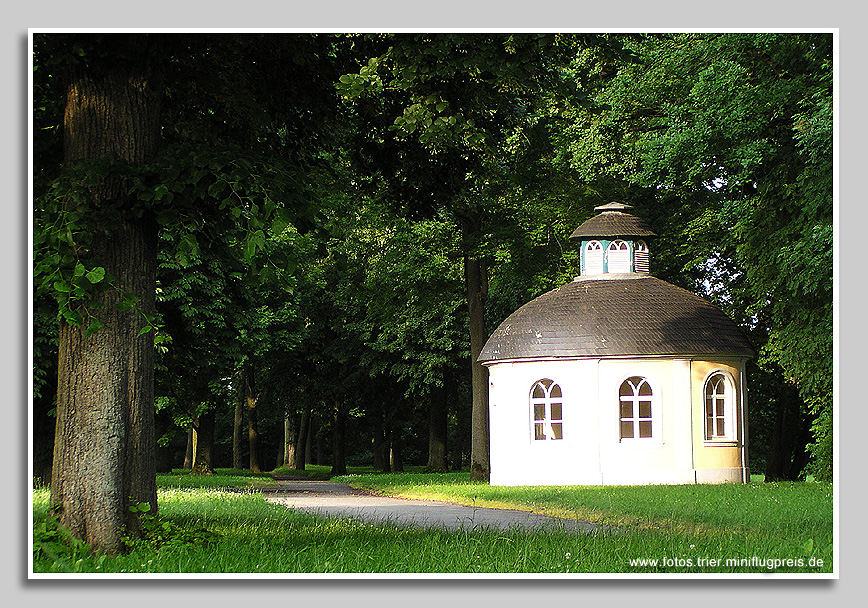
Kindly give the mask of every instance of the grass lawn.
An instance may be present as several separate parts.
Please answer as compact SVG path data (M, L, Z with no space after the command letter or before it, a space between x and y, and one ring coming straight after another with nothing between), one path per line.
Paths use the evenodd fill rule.
M370 474L359 468L333 480L396 496L439 499L480 506L501 506L589 520L613 528L591 534L548 532L450 532L377 526L341 519L323 520L268 503L260 493L230 491L223 488L261 488L275 485L270 475L218 470L215 476L195 477L180 471L158 476L160 514L154 521L154 539L135 544L129 554L114 558L91 555L84 547L64 540L48 521L48 491L34 490L34 572L127 573L480 573L572 574L577 573L790 573L831 574L833 551L832 485L823 483L758 483L711 486L571 487L494 487L469 481L466 473L430 474ZM327 471L309 467L305 474L313 478L327 477Z

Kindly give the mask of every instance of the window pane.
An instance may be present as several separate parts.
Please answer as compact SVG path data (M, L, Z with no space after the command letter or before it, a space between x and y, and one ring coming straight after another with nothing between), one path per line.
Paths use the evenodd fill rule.
M545 420L545 408L544 404L534 404L534 416L535 420Z
M551 428L552 426L553 439L558 440L562 439L562 423L552 423Z
M652 425L651 421L639 421L639 436L643 438L652 437Z
M634 379L632 378L623 382L620 388L619 393L620 396L633 396L634 394L633 388L629 382Z
M632 402L628 401L622 401L620 407L620 418L633 418L633 409Z
M621 421L621 438L633 438L633 423L630 421Z
M705 413L707 417L711 417L714 416L714 409L713 400L711 399L707 399L706 402L706 408Z
M639 391L638 394L642 396L652 396L652 391L650 385L646 382L643 381L639 387Z
M544 440L545 436L543 426L540 422L534 425L534 431L535 435L534 436L535 440Z
M558 384L554 384L551 389L550 394L551 398L562 398L561 388Z
M562 403L551 403L551 420L555 421L556 420L562 420Z
M651 401L639 401L639 418L651 418Z
M711 439L714 435L713 430L713 418L709 417L706 420L706 437Z
M724 418L717 418L717 435L720 436L725 436L725 423Z
M541 384L537 383L534 387L532 394L532 397L536 399L537 398L543 398L545 397L544 390Z

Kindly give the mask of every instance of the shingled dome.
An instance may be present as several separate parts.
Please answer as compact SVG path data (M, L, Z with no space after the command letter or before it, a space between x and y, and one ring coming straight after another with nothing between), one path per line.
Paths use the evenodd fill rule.
M698 355L709 354L753 357L753 350L738 327L718 309L705 300L681 288L649 275L630 274L626 275L613 275L609 278L583 277L544 294L523 306L507 318L490 337L478 358L481 362L530 358L644 355Z
M652 237L657 236L641 218L624 212L627 208L632 210L632 206L621 203L614 202L595 207L595 211L602 211L598 215L591 218L578 227L571 235L570 239L577 240L586 237Z

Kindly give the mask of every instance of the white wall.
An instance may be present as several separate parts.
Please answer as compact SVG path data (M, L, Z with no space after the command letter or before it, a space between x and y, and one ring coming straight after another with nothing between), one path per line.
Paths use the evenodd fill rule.
M490 366L489 408L491 445L491 483L495 485L601 484L599 462L597 408L597 362L593 360L564 361L498 363ZM563 440L533 440L529 399L531 390L536 381L544 378L550 378L560 385L563 393Z
M500 362L489 365L490 396L489 407L491 439L491 484L496 485L567 485L683 483L741 481L738 469L702 470L698 480L694 462L694 431L702 426L694 421L702 415L701 400L696 399L691 361L686 359L640 358ZM629 376L643 376L651 383L655 397L652 439L620 440L618 387ZM563 393L563 440L536 441L532 435L532 417L529 399L534 382L547 377L560 385Z

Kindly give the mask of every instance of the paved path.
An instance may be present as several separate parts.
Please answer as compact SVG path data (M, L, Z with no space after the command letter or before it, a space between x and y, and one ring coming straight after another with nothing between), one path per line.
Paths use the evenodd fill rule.
M562 530L588 532L597 528L589 522L545 516L518 510L500 509L465 506L441 501L406 499L379 496L356 490L345 484L323 481L280 481L281 491L267 496L267 501L301 511L323 516L347 517L374 523L458 530L466 530L486 528L500 530L514 529L529 530Z

